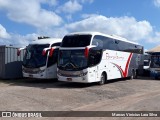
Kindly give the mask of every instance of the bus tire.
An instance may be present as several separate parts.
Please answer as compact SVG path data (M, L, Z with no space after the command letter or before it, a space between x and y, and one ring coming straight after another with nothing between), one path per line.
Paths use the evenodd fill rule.
M106 83L107 77L106 73L104 71L101 75L100 81L99 82L98 81L99 85L104 85Z

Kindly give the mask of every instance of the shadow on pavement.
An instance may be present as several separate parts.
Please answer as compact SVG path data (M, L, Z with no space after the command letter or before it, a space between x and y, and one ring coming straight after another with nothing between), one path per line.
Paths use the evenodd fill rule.
M38 87L43 89L52 88L65 88L69 89L74 88L83 88L92 86L97 83L86 84L84 83L77 83L65 82L61 82L56 79L28 79L24 78L22 79L10 79L0 80L0 84L2 83L6 84L10 86L17 86L32 87Z
M42 89L53 88L73 89L78 88L85 88L87 87L100 86L96 83L79 83L65 82L61 82L56 79L29 79L24 78L22 79L14 79L0 80L0 84L2 83L6 84L10 86L17 86L32 87L37 87ZM117 82L129 80L131 80L128 78L123 79L125 78L121 79L119 79L111 80L107 81L107 84L104 85L111 84ZM138 77L138 79L132 79L133 80L155 80L148 77Z

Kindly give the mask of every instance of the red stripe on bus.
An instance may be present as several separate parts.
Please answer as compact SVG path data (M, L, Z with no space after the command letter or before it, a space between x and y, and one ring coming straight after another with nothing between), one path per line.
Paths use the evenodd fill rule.
M129 66L133 53L130 53L130 54L127 61L125 68L125 71L123 71L123 69L118 65L114 63L111 64L117 65L116 66L120 71L122 76L123 74L123 77L127 77L128 76L128 72Z
M120 70L122 78L123 76L124 78L124 73L121 67L114 63L111 64L113 64Z
M127 77L128 76L128 72L129 66L133 53L130 53L129 57L127 61L127 63L125 69L124 76Z

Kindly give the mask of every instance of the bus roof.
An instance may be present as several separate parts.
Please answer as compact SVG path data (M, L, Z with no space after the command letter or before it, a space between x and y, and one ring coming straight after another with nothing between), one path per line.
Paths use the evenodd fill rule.
M111 38L120 40L121 41L122 41L134 44L139 45L138 43L130 41L125 38L115 35L110 35L98 32L92 32L88 31L90 32L76 32L67 34L66 36L77 35L89 35L87 34L94 36L95 35L99 35Z
M46 38L44 39L39 39L31 42L30 44L51 44L59 42L62 42L62 39L58 38Z

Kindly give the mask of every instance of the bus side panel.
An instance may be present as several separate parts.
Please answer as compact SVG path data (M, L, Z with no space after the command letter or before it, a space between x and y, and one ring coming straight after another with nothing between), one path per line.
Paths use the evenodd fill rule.
M46 78L49 79L54 78L52 79L57 78L57 64L55 64L49 67L47 67L46 72Z
M124 52L118 51L106 50L103 56L104 59L106 59L107 68L106 73L107 71L107 79L109 80L114 79L127 77L128 71L129 66L132 55L131 53Z
M98 75L98 79L104 70L107 74L107 79L109 80L113 79L129 77L132 76L132 70L137 70L135 71L139 73L137 74L142 74L143 68L143 55L141 54L132 53L117 51L105 50L107 51L104 51L102 59L99 65L98 66L98 71L97 69ZM108 67L105 67L106 66Z
M143 73L143 56L144 55L140 54L133 53L132 58L130 62L128 73L128 74L127 78L128 77L132 76L132 71L135 70L136 70L136 71L138 75L142 75Z
M129 65L128 73L127 77L133 76L132 75L132 71L138 69L138 60L137 62L138 58L138 54L133 54Z
M101 62L99 62L101 63L96 66L97 67L96 74L96 81L95 79L96 82L100 81L101 77L101 74L104 72L108 73L108 62L106 61L107 60L102 58ZM108 80L108 75L107 78Z
M107 72L108 80L114 79L121 78L123 77L121 73L120 69L118 69L117 65L121 66L121 62L122 63L120 60L118 64L118 61L110 61L108 64L108 68L109 68Z

